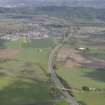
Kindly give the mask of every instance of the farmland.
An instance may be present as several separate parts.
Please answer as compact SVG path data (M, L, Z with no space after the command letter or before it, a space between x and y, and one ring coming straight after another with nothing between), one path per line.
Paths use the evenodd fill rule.
M31 9L25 10L24 9L22 14L16 7L12 12L17 12L12 14L10 9L10 14L5 14L5 8L2 17L4 18L0 18L0 105L28 105L32 104L33 105L39 103L39 105L43 105L45 102L48 105L68 105L68 103L81 103L81 105L104 105L105 101L105 58L105 25L102 21L102 19L94 18L94 15L90 20L90 16L84 16L81 19L81 13L79 13L78 8L73 10L69 8L63 9L67 7L60 8L56 7L56 8L52 6L47 8L37 8L41 11L37 11L35 15L34 13L35 11L33 10L29 13ZM59 79L62 86L65 82L70 88L71 86L72 91L70 94L66 89L59 86L55 86L56 82L56 77L59 83ZM52 53L54 48L60 45L62 46L54 56ZM60 89L64 93L68 93L65 97L60 93ZM51 74L49 73L48 66L52 73L53 81L51 81ZM84 91L82 87L88 88L88 91ZM77 99L72 102L72 97L73 96ZM71 13L74 10L77 15ZM49 10L52 8L53 9L53 13ZM50 64L48 61L51 61L51 66ZM70 101L66 102L68 98ZM69 11L72 11L69 15ZM48 13L50 15L44 15ZM56 69L56 72L52 71ZM64 16L67 14L69 16ZM52 55L50 60L50 55ZM64 80L64 83L61 81ZM62 14L62 10L64 10ZM84 15L85 11L82 15ZM56 76L57 72L57 78Z
M62 62L60 63L64 66L62 66L59 64L58 63L57 70L57 74L65 80L69 85L70 86L72 87L74 95L77 99L78 101L82 101L87 105L91 105L96 104L94 105L99 105L99 102L102 105L104 105L104 94L105 90L104 92L105 82L105 70L101 68L93 68L94 64L89 67L89 64L88 67L84 65L83 67L79 67L82 65L76 62L78 61L69 61L65 63L68 63L66 64ZM85 86L90 87L90 88L94 88L100 90L102 91L100 92L101 91L97 92L83 92L81 88ZM99 66L99 65L100 64L96 65ZM79 57L78 59L80 59ZM94 100L96 101L93 101Z
M58 74L59 72L60 76L63 76L71 86L75 88L79 88L79 89L83 86L95 87L100 89L104 89L102 88L105 87L104 79L105 81L104 74L105 74L104 70L98 70L87 68L72 68L70 69L63 69L65 70L62 69L58 70Z
M76 93L75 97L76 96L78 101L82 103L84 103L84 105L104 105L105 101L104 96L105 98L105 94L103 93L98 93L94 92L90 93L91 92L86 92L82 93L76 92L75 95Z
M62 37L63 34L59 34L59 36L57 36L57 32L61 31L61 33L67 29L65 27L63 30L58 27L63 27L63 23L61 23L55 18L51 18L47 16L32 16L31 15L32 19L27 18L5 19L1 19L0 22L0 31L1 29L0 36L0 95L0 105L23 105L36 104L43 105L44 103L50 105L55 105L57 101L59 102L56 104L60 104L59 100L60 101L61 94L52 81L51 81L49 72L48 67L49 53L50 55L51 50L55 47L58 42L59 41L55 39L58 37ZM51 33L52 29L56 29L54 36ZM65 101L62 101L64 105L68 104L65 99ZM51 90L52 88L50 87L54 87L53 91Z
M40 42L42 40L39 40L33 43L26 47L22 46L23 42L22 40L18 40L13 42L8 42L8 41L3 43L5 49L0 49L0 95L0 104L5 105L12 105L27 104L40 102L41 103L48 102L52 101L52 97L50 94L50 86L51 84L47 82L49 78L48 77L47 75L48 73L47 65L48 61L48 56L52 46L54 46L54 42L49 39L48 41L46 40L42 41L42 45Z
M104 46L105 42L104 43L105 36L103 33L104 27L101 28L91 27L92 30L91 30L87 27L83 27L82 29L81 26L79 31L78 29L76 33L75 31L72 36L70 38L68 42L66 42L64 46L58 51L56 59L57 65L57 71L56 71L59 76L65 80L72 89L74 95L78 101L80 103L84 105L104 105L105 95L104 86L105 88L105 56L104 54L105 50ZM85 86L88 87L91 89L95 89L95 90L87 92L88 91L84 91L81 89ZM84 50L81 49L83 48Z

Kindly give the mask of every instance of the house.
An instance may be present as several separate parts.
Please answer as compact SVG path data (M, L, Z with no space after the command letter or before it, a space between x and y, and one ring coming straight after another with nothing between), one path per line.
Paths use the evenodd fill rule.
M87 49L85 48L82 47L78 48L78 50L82 50L82 51Z
M89 48L79 47L81 48L76 48L76 50L83 51L89 51Z

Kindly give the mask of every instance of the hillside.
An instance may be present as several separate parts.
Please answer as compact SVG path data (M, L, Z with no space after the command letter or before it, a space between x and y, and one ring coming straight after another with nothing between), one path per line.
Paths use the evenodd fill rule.
M91 21L93 22L98 20L98 22L103 21L101 22L105 21L105 9L98 9L86 7L70 7L60 6L62 7L54 6L44 6L40 7L32 7L34 8L26 7L22 7L8 8L0 7L0 13L2 14L6 14L6 18L7 17L7 13L10 14L15 14L30 15L46 15L58 17L64 17L66 19L73 19L77 21L79 20L80 21Z

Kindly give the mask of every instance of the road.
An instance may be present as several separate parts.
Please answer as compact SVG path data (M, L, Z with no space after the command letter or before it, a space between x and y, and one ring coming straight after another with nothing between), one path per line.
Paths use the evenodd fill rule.
M65 88L59 79L56 74L56 70L55 72L54 67L55 56L56 52L60 49L58 48L61 48L63 44L58 44L52 51L50 54L49 59L48 66L49 64L49 70L51 74L51 78L54 83L55 81L55 83L58 89L59 87L60 90L66 98L67 100L70 104L71 105L79 105L74 97L73 97L66 91L61 90L64 88Z

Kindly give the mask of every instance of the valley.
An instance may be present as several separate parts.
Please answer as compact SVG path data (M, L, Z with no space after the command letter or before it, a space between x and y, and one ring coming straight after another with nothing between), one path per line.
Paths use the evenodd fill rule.
M0 105L104 105L105 101L105 30L104 15L102 16L101 14L104 14L104 9L100 9L96 13L96 9L90 8L85 8L84 10L80 7L64 7L49 6L45 7L31 8L24 7L24 8L20 7L20 8L15 7L15 9L9 8L1 8L0 13ZM98 15L99 11L101 15Z

